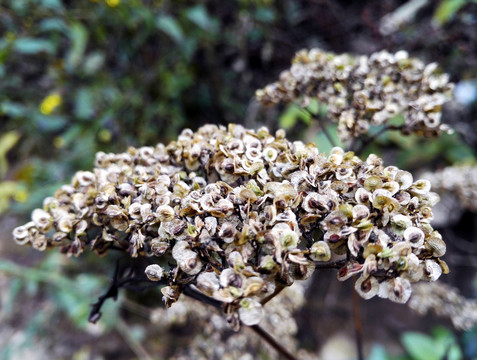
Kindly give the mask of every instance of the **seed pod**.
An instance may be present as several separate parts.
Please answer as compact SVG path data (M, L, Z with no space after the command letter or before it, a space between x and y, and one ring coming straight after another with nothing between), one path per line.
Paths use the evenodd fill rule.
M41 209L35 209L32 213L32 220L35 224L42 232L46 232L51 228L53 220L50 214L47 212Z
M406 303L411 295L412 291L410 281L407 279L400 277L395 278L388 281L388 297L391 301L399 303Z
M410 243L412 247L417 248L423 245L424 243L425 236L423 232L423 231L416 227L408 227L404 232L404 239Z
M314 243L313 244L310 249L310 258L315 261L328 262L331 258L331 251L329 245L324 241L318 241Z
M372 276L366 277L365 278L362 274L357 280L355 283L355 289L361 297L365 299L369 299L377 295L379 290L379 284L376 278Z
M434 257L439 257L443 256L446 252L446 245L442 239L439 233L435 232L428 238L425 244L426 248L429 249Z
M208 296L213 296L214 292L218 290L219 290L219 280L214 272L201 272L196 279L196 285L197 287L200 291Z
M240 302L240 307L238 311L239 317L241 322L245 325L250 326L257 325L262 319L264 314L262 305L258 301L251 299L242 299Z
M156 264L152 264L152 265L147 266L145 270L145 273L149 280L154 281L160 281L164 275L164 269L160 266Z

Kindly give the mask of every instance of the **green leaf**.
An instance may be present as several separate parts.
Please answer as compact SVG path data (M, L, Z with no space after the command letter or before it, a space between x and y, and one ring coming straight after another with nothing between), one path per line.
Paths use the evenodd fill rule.
M75 101L75 115L80 119L84 120L91 119L94 113L93 102L93 98L90 90L86 88L82 88L77 91Z
M20 138L20 134L16 131L10 131L3 134L0 138L0 178L4 177L8 169L8 162L6 156L9 150L13 148Z
M211 20L207 12L207 11L203 5L198 5L187 10L186 15L187 18L192 22L204 30L209 30L211 25Z
M184 41L184 35L180 26L176 19L170 16L166 15L159 15L156 20L156 27L171 37L175 42L180 43Z
M273 8L259 7L255 12L254 16L256 20L265 23L273 23L273 22L276 18L276 14Z
M84 70L87 74L93 74L97 72L97 71L101 69L104 63L105 57L103 53L98 51L99 52L94 52L87 56L85 58L83 66Z
M380 345L374 345L368 358L368 360L389 360L389 357L387 352L384 346Z
M41 21L38 27L41 30L47 32L51 31L66 32L68 28L64 21L58 18L51 18Z
M282 128L286 129L290 129L295 126L298 120L300 120L309 125L311 121L311 115L300 107L293 104L288 106L286 110L281 115L279 118L279 123Z
M76 68L82 61L87 44L88 38L88 33L85 27L79 22L74 22L70 27L70 32L69 36L72 43L66 59L66 68L71 71L71 70Z
M467 0L443 0L438 7L435 12L433 16L433 20L440 26L445 24L454 17L455 14L466 4Z
M53 115L46 116L38 112L33 114L32 119L37 126L39 130L50 132L54 132L63 128L67 124L67 120L63 117L59 116L51 116Z
M61 0L41 0L42 7L43 6L52 9L62 9L62 4Z
M415 332L406 332L402 337L402 342L407 351L412 357L415 360L440 360L445 355L441 347L437 346L433 338L424 334Z
M53 44L49 41L44 39L30 38L20 38L15 40L13 44L13 49L19 53L26 55L31 55L40 53L45 52L51 54L55 52L55 48Z

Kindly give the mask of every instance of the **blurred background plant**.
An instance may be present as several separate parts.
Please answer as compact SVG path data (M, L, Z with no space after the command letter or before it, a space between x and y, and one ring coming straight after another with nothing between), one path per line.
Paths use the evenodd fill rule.
M0 0L0 223L3 229L0 240L0 359L13 359L28 353L33 358L157 358L172 356L173 348L187 344L185 328L173 328L159 340L155 335L160 333L149 320L150 307L160 306L159 296L152 291L122 296L117 303L108 302L99 325L91 326L86 323L89 306L107 285L116 259L83 256L79 259L66 259L54 254L44 255L16 247L11 239L11 229L25 220L32 209L41 205L41 200L69 180L76 170L91 168L96 151L121 152L131 145L151 145L173 139L183 127L197 128L200 124L237 122L252 127L286 128L291 137L315 142L323 153L332 147L317 122L294 105L265 110L253 100L254 91L275 80L298 50L318 46L328 51L367 54L383 49L393 52L403 49L426 62L438 62L456 84L455 101L445 108L443 120L455 129L457 133L432 140L390 132L382 134L363 153L375 152L391 163L417 174L459 164L476 165L477 134L475 127L477 108L477 2L473 0L390 0L374 2L268 0L238 1L93 0L87 1L44 0ZM373 300L363 308L363 324L368 342L380 342L387 350L374 346L370 352L372 360L406 352L409 359L439 358L442 347L458 348L448 358L477 357L477 335L475 330L451 333L430 328L446 320L423 321L407 308L396 308ZM329 332L352 334L352 311L345 300L352 289L337 289L328 279L331 273L322 271L307 290L305 307L297 314L299 342L313 351L330 343ZM446 279L468 297L476 297L476 213L464 208L452 223L442 220L443 235L450 243L446 260L453 271ZM441 345L427 347L430 355L414 351L418 342ZM453 202L442 201L443 214L453 213ZM338 143L335 124L327 124L328 131ZM382 333L382 321L373 320L378 310L387 321ZM427 332L425 336L407 330Z

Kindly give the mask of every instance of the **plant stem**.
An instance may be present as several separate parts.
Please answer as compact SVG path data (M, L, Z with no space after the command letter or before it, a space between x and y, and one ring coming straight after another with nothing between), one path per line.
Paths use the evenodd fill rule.
M290 360L297 360L297 358L295 357L284 348L266 331L258 325L257 325L250 326L251 329L271 346L284 358Z
M320 129L323 133L329 142L332 147L336 147L337 145L333 138L326 128L325 124L323 124L323 118L320 114L316 115L312 113L309 109L300 107L300 109L307 113L310 117L312 120L316 120Z
M127 324L119 317L115 325L116 329L126 342L130 348L132 350L139 360L153 360L153 359L144 348L139 341L138 341L130 334L130 330Z
M258 325L254 325L249 327L280 354L285 358L291 360L298 360L292 355L284 348L266 331ZM188 295L194 299L217 308L221 308L222 303L201 293L197 291L192 287L186 286L184 289L184 294ZM263 300L268 300L261 303L263 304L267 302L285 288L285 286L277 288L279 289L268 297Z
M356 291L355 292L353 288L353 310L355 329L355 335L357 351L358 356L358 360L364 360L363 351L362 329L360 317L359 300L359 296Z
M339 269L344 266L347 262L346 258L341 260L338 260L333 262L329 262L325 263L315 262L315 268L318 269Z
M359 156L368 145L372 142L378 137L384 133L391 130L402 130L403 126L390 125L386 125L385 127L380 130L375 134L372 136L362 139L361 145L354 150L355 154Z
M275 289L275 291L271 294L263 299L261 301L262 306L269 302L271 300L281 292L286 286L284 285L279 284Z

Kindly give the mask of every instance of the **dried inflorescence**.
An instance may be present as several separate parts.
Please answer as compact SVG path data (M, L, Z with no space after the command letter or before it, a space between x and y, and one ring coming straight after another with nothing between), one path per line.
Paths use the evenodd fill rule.
M211 310L211 307L189 298L183 297L169 309L160 308L151 313L151 320L166 338L171 330L185 328L199 330L192 332L196 335L189 341L187 347L180 347L168 358L172 360L191 360L222 359L226 360L239 359L255 359L257 354L266 354L266 358L271 360L280 359L280 355L250 329L238 332L232 331L225 320L218 311ZM296 334L298 330L298 325L293 316L295 311L299 310L304 302L304 288L301 282L296 282L278 295L266 305L267 316L263 319L261 326L276 339L280 339L280 344L301 359L317 359L316 354L311 354L302 349L298 349Z
M458 198L462 207L471 211L476 212L477 210L477 166L464 165L460 166L453 166L447 167L439 171L432 173L427 173L422 175L431 182L432 186L437 192L442 193L449 192Z
M366 299L377 296L405 303L411 294L411 283L422 279L434 281L448 268L440 258L445 252L445 245L439 233L431 228L432 207L438 200L427 180L414 180L411 174L392 166L384 167L381 159L372 154L364 162L352 153L334 147L329 155L319 154L316 145L288 141L282 129L273 136L265 127L253 132L235 124L227 128L207 125L194 132L185 129L176 141L154 147L130 148L127 153L115 154L98 153L94 172L77 172L70 184L60 188L53 197L45 199L43 208L33 211L32 221L15 229L13 235L17 243L30 245L39 250L57 246L67 255L78 255L87 247L101 255L112 247L126 251L133 257L147 256L157 263L148 267L146 273L150 280L168 282L162 291L167 306L174 303L187 286L193 286L204 294L222 302L228 320L235 329L241 323L252 325L258 323L263 315L262 306L275 292L297 280L308 278L317 266L342 264L337 276L341 282L357 274L356 290Z
M439 282L437 283L424 283L416 285L412 296L408 304L412 309L423 315L433 312L440 316L448 318L451 320L455 328L462 330L468 330L477 325L477 300L473 299L468 299L461 295L457 289L443 283Z
M426 136L430 136L451 131L447 125L441 123L441 106L451 98L453 87L447 74L436 74L437 65L433 63L427 65L415 58L409 58L407 52L401 51L394 54L383 51L367 56L338 55L317 49L299 51L293 60L291 68L281 73L278 81L256 92L257 99L264 104L290 103L297 102L306 105L313 99L327 105L327 114L331 120L338 123L338 132L342 142L366 133L371 125L376 126L385 124L392 118L399 114L404 115L405 121L401 129L404 134L415 133Z

